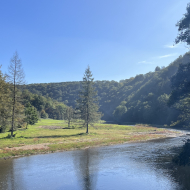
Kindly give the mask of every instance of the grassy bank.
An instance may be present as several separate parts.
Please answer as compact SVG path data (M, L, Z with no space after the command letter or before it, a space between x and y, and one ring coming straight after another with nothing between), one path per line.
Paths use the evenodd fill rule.
M47 153L51 152L68 150L79 149L97 146L103 146L115 144L120 144L128 142L144 141L152 139L162 138L173 135L176 135L176 132L154 127L137 125L137 126L118 125L112 124L94 124L94 127L89 127L89 134L85 134L85 129L80 125L76 123L72 124L73 128L69 129L67 127L67 122L60 120L43 119L33 126L29 126L28 129L21 129L16 131L16 138L7 138L9 132L0 134L0 158L10 157L15 156L28 155L42 153Z

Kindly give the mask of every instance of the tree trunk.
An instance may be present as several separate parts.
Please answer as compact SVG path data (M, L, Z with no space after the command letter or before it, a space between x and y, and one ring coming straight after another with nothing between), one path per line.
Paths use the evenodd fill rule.
M15 106L13 104L13 109L12 118L12 122L11 133L11 137L13 137L13 133L14 125L14 110Z
M86 133L88 133L88 123L87 121L87 126Z
M15 100L16 102L15 97L16 99L15 94L15 89L16 91L15 84L15 80L14 78L14 83L13 96L13 107L12 120L11 134L11 137L13 137L14 124L15 112Z
M70 129L70 120L68 120L68 126Z

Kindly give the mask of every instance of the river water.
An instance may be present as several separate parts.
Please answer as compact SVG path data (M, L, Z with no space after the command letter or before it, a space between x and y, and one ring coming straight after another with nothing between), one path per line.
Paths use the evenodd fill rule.
M140 143L132 143L120 145L95 148L91 148L83 150L79 150L48 154L30 156L5 160L0 160L0 189L3 190L73 190L176 190L190 190L190 168L186 167L179 167L171 163L172 156L173 156L177 153L184 143L182 140L187 137L178 137L176 138L171 138Z

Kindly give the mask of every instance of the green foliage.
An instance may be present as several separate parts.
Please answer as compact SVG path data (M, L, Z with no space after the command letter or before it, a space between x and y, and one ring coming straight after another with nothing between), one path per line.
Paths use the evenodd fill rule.
M26 127L27 129L28 124L33 125L38 122L38 115L37 110L33 105L32 107L30 103L27 103L25 107L25 117L26 115L25 122L27 123Z
M161 69L158 65L155 69L155 72L158 71L162 70Z
M41 118L45 119L48 118L48 114L44 111L46 110L41 110L40 114Z
M121 123L124 122L132 122L156 124L165 124L170 125L173 120L173 123L177 122L179 116L181 111L169 107L165 104L171 92L171 78L177 71L180 63L184 64L188 62L190 58L190 54L186 53L184 56L180 56L173 62L167 67L161 67L158 72L150 72L146 74L142 75L138 75L129 79L123 80L119 82L113 81L94 81L94 88L96 89L98 101L100 106L99 111L104 114L102 119L108 121L112 121L114 120ZM82 81L80 82L67 82L57 83L35 84L26 85L26 89L41 96L41 95L46 96L46 99L50 98L60 102L66 102L68 106L72 106L74 108L76 105L76 101L79 97L79 92L82 88ZM50 118L61 118L54 109L57 107L50 105L48 102L48 108L43 108L48 114ZM125 106L127 110L119 119L112 114L116 112L117 107L122 104L123 101L125 101Z
M178 101L183 98L185 98L189 96L190 90L190 74L189 76L190 68L190 63L186 63L188 64L180 64L177 72L171 79L171 84L172 90L171 95L169 100L168 105L171 106Z
M66 110L66 108L65 104L56 101L51 99L52 98L48 97L47 98L41 95L33 94L27 90L24 90L22 93L23 105L24 103L25 107L28 102L32 105L30 106L32 106L36 108L39 113L39 116L42 118L49 118L61 120L64 119L64 115Z
M176 109L180 111L179 117L180 123L178 120L178 125L189 125L190 115L190 75L189 77L190 69L190 63L186 63L188 64L180 64L177 72L171 79L171 83L172 91L168 101L168 105L171 107Z
M6 82L5 79L6 79L1 72L0 70L0 133L1 133L5 132L7 128L10 123L11 109L11 100L10 95L11 97L9 86Z
M70 124L71 122L74 118L74 111L72 107L67 107L66 110L64 117L64 119L68 121L68 126L70 129Z
M181 20L177 22L176 27L177 25L179 33L175 41L177 43L182 42L186 42L188 46L189 44L190 46L190 26L189 28L190 24L190 3L188 3L187 6L186 10L188 11L186 12Z
M113 113L114 116L117 121L120 122L122 117L127 111L127 109L124 103L126 101L124 101L121 103L122 104L117 107L116 108L116 109Z
M87 128L86 133L88 133L88 126L90 123L94 123L100 119L101 115L102 114L98 113L98 105L96 96L97 94L95 90L93 85L94 83L94 78L92 78L92 74L90 70L90 69L89 65L85 71L82 84L82 89L79 94L79 99L77 99L77 111L79 111L80 117L83 121L84 119L84 124Z

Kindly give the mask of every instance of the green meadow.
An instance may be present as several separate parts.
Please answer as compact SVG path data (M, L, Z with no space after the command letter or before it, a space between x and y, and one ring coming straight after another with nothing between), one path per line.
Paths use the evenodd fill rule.
M102 146L132 142L144 141L154 139L166 137L167 129L157 128L149 126L137 125L133 126L110 124L97 123L89 127L89 134L85 134L86 130L80 122L71 124L71 128L67 128L67 122L63 120L41 119L37 124L30 126L29 124L28 129L21 128L15 131L16 135L14 138L8 138L10 132L0 133L0 158L6 158L18 156L24 156L34 154L45 153L49 153L58 151L62 151L78 149L82 149L91 147ZM170 131L170 133L176 133L171 131Z

